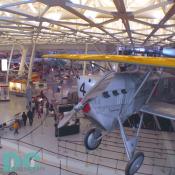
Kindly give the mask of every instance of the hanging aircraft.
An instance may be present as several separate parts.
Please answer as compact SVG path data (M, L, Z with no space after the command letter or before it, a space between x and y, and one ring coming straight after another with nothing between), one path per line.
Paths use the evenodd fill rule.
M98 124L98 128L93 128L88 131L84 139L85 147L89 150L94 150L99 146L104 136L118 128L119 128L126 152L129 161L125 169L125 175L134 175L139 169L143 163L144 159L144 153L140 152L135 153L139 135L143 120L144 114L145 113L172 120L175 120L175 110L174 105L158 101L152 101L152 97L161 79L169 76L164 72L163 68L175 68L175 59L170 58L166 58L134 56L112 55L87 55L58 54L54 55L45 55L42 57L51 58L55 58L85 61L110 61L124 63L143 65L148 67L147 71L143 72L135 72L131 73L125 72L118 73L113 71L107 73L99 79L94 80L94 79L79 77L78 80L79 95L82 99L77 105L76 104L68 117L60 122L58 127L62 127L67 122L78 112L81 110L85 113L88 118ZM135 113L139 114L140 120L135 136L129 138L126 133L123 124L127 119Z

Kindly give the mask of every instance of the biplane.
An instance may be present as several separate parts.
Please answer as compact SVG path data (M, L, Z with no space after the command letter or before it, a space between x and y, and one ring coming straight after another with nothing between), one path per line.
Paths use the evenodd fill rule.
M88 131L84 139L85 147L89 150L94 150L99 146L104 136L118 128L120 129L121 137L123 141L127 156L129 161L125 169L125 175L134 175L139 169L143 163L144 159L144 152L135 152L138 141L138 139L143 120L144 114L145 113L172 120L175 120L175 109L173 105L164 102L156 101L152 101L151 99L161 79L169 76L164 72L164 68L175 68L175 59L171 58L155 57L129 56L115 55L85 55L58 54L54 55L44 55L44 57L51 58L55 58L85 61L110 61L124 63L143 65L147 67L146 72L123 72L119 73L112 71L105 74L101 78L96 80L86 77L78 77L78 90L79 96L83 99L76 105L75 105L68 118L67 121L60 122L59 127L61 127L79 111L82 110L88 118L98 124L98 128L93 128ZM139 114L140 120L135 134L133 137L129 138L126 133L123 125L126 120L135 113Z

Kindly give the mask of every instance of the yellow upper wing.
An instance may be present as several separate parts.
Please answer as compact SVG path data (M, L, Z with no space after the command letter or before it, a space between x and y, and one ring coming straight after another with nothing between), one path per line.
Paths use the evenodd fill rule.
M147 65L159 67L170 67L174 68L175 66L175 58L161 57L151 57L137 56L133 56L115 55L114 55L96 54L50 54L46 55L43 55L44 58L50 58L67 59L71 60L88 61L111 61L124 63L135 64Z

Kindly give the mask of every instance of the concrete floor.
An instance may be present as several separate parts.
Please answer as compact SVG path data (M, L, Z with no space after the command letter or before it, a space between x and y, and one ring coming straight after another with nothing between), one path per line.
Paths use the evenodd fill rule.
M26 102L24 97L18 97L14 95L11 95L10 97L10 101L8 102L0 102L0 123L10 120L14 115L20 112L22 112L26 110L25 107Z

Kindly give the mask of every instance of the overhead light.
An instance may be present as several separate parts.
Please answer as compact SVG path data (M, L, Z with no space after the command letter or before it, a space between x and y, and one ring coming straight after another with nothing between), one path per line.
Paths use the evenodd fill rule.
M99 38L93 37L93 40L99 40Z
M50 25L48 22L44 22L43 21L42 26L47 27Z
M152 13L152 16L157 19L161 19L166 15L164 13L161 9L159 10L154 11L154 13Z
M35 8L32 3L28 3L28 5L32 11L34 13L38 13L38 12Z
M50 12L52 13L48 13L46 16L46 18L51 19L57 21L60 19L61 19L62 15L62 13L56 12Z
M97 17L98 12L97 12L86 10L84 14L87 18L89 18L93 19Z
M12 17L12 14L8 12L5 12L5 15L9 17Z
M16 83L16 87L19 91L21 88L21 83Z
M94 63L96 62L92 61L92 64L91 64L93 68L95 67Z
M76 4L80 3L80 0L70 0L71 2Z

